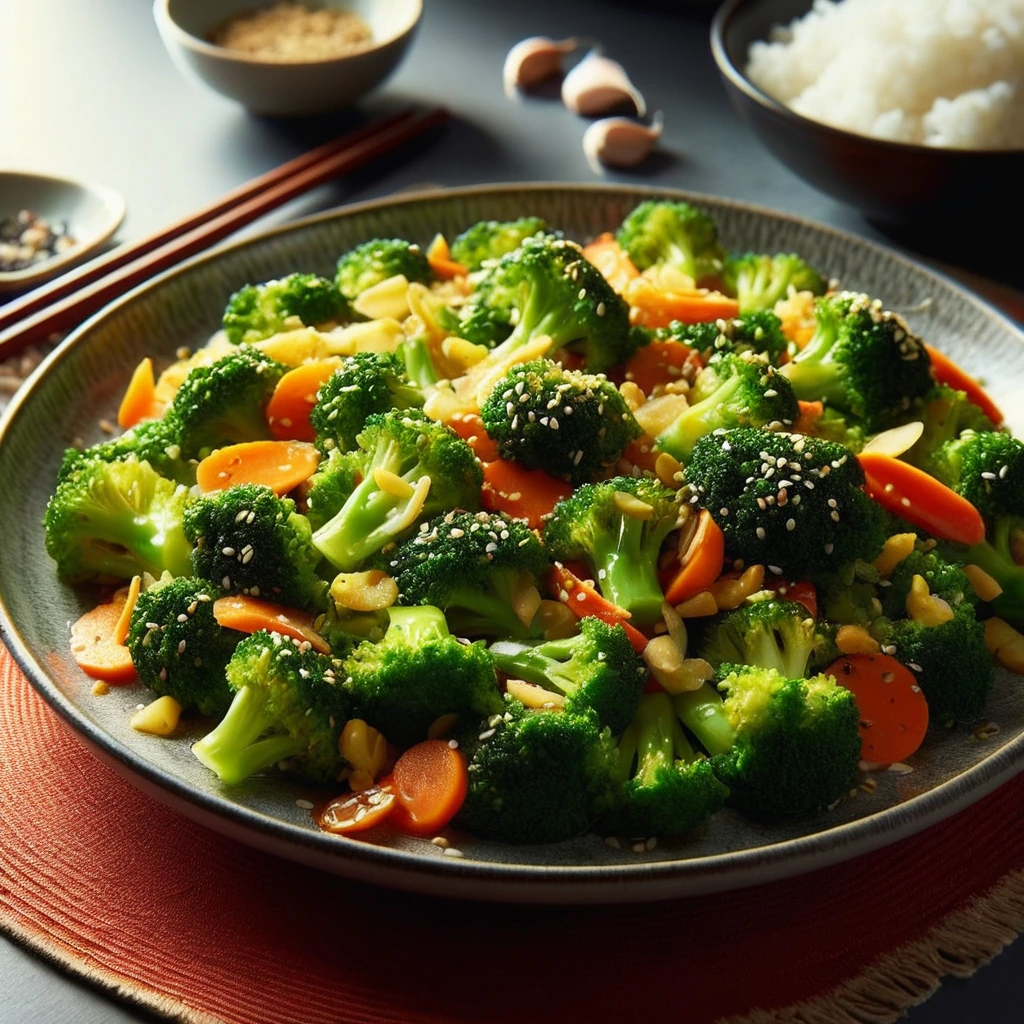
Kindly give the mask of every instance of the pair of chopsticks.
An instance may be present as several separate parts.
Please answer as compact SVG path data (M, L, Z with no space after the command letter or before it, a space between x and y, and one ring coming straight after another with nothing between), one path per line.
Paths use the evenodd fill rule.
M160 272L201 251L290 200L338 176L362 166L443 123L450 115L441 107L422 112L411 108L335 139L248 182L182 220L144 239L123 245L40 288L0 308L0 359L10 356L31 343L43 341L55 333L68 330L117 297Z

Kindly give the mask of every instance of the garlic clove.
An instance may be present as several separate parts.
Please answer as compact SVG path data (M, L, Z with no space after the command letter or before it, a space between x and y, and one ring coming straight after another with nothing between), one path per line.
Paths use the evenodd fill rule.
M561 71L563 57L581 47L587 45L587 41L574 37L559 41L546 37L529 37L514 45L507 54L503 69L503 82L506 95L512 98L517 90L526 89Z
M561 94L563 102L567 108L575 113L587 116L597 115L630 101L634 106L638 116L643 117L646 112L646 103L642 95L631 82L621 64L592 51L565 75L562 85Z
M651 125L646 125L624 117L611 117L596 121L589 126L584 134L582 144L585 155L592 166L599 164L614 167L628 168L640 164L650 153L662 134L663 121L659 111Z

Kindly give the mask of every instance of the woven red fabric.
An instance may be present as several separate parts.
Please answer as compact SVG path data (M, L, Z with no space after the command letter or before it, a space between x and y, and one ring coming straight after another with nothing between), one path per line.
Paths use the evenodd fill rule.
M884 850L801 878L732 893L658 904L569 909L453 903L388 892L334 878L260 853L193 824L136 791L78 744L0 649L0 922L30 942L44 945L73 966L137 995L160 994L196 1011L241 1024L487 1021L627 1021L651 1016L697 1024L759 1007L780 1007L828 992L886 953L921 936L943 917L1024 863L1023 776L954 818Z

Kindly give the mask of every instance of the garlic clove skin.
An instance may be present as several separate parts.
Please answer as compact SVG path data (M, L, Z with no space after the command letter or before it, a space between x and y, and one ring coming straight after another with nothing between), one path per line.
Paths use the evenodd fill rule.
M561 94L564 105L575 113L586 116L599 115L626 102L633 103L639 118L646 114L646 102L629 78L621 64L592 51L565 75L562 85Z
M584 134L582 143L584 153L595 170L599 170L598 165L622 168L634 167L645 160L657 143L663 132L663 120L659 111L652 125L645 125L625 117L611 117L596 121L589 126Z
M517 90L527 89L549 77L561 72L563 58L577 49L588 44L585 40L575 37L559 41L546 37L529 37L514 45L507 54L503 69L503 83L506 96L513 97Z

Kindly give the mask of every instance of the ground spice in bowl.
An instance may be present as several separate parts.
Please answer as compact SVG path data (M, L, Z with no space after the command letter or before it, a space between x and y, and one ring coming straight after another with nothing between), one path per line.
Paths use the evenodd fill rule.
M259 59L293 62L326 60L341 57L365 48L373 41L369 27L353 12L335 8L313 9L302 4L282 2L271 7L238 15L223 24L211 34L209 41L216 45Z
M28 210L21 210L17 215L0 219L0 273L14 272L26 269L62 254L77 244L75 239L69 232L67 222L51 222Z

